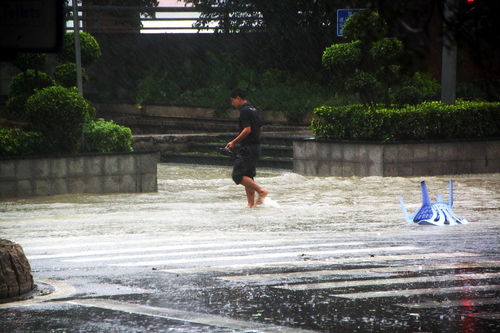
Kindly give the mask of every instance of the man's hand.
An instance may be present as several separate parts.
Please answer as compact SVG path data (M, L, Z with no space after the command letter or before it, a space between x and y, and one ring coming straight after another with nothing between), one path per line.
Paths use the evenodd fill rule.
M226 148L233 150L235 145L234 141L230 141L232 142L227 143Z

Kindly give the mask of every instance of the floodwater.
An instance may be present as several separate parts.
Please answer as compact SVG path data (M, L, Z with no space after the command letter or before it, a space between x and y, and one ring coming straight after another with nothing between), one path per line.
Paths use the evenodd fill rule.
M37 237L49 237L53 235L91 235L104 226L107 235L138 234L153 231L159 233L230 232L258 233L263 232L315 232L319 231L341 233L417 233L429 228L406 225L397 198L402 195L411 215L421 206L420 181L425 179L432 199L439 194L448 200L448 179L454 179L454 211L458 216L466 218L471 224L445 229L465 231L476 228L497 230L500 214L500 174L460 175L418 178L400 177L354 177L350 178L328 177L307 177L284 170L259 170L256 180L270 191L269 196L276 204L267 207L247 208L244 188L233 183L230 176L232 168L176 164L158 164L158 192L145 194L67 195L21 199L0 202L0 235L12 239L29 237L29 230L37 230Z
M403 332L484 332L498 330L497 276L468 281L465 276L497 273L500 200L500 174L456 175L449 177L305 177L288 171L259 169L257 181L269 190L273 205L247 209L244 188L231 181L231 168L176 164L158 164L158 193L93 195L85 194L6 200L0 202L0 237L19 242L26 250L37 278L59 280L76 289L69 302L57 301L32 306L0 310L7 331L20 332L37 330L42 324L46 331L209 332L222 333L244 331L227 328L226 318L243 320L249 328L258 323L340 332L398 331ZM432 198L439 194L448 200L448 178L454 179L454 212L471 223L464 225L440 227L407 225L397 199L402 195L412 215L421 205L420 181L425 180ZM379 292L379 285L366 285L385 277L402 279L380 289L402 291L418 288L464 288L456 295L427 294L382 298L353 299L338 297L338 293ZM181 309L198 319L210 312L219 324L217 328L191 322L158 317L157 308L167 311ZM354 250L369 250L370 262L362 253L358 264L355 251L331 255L319 253L311 258L302 257L317 246L332 252L349 246L344 240L362 241ZM287 285L309 282L350 283L351 287L326 289L294 290ZM224 272L213 268L220 264L253 264L258 260L258 267ZM295 265L279 266L267 256L281 246L279 257L290 248L284 257ZM392 262L386 254L407 256L414 245L423 259L401 258L401 262ZM417 309L398 306L435 302L437 309ZM133 312L115 311L117 305L138 306ZM456 269L433 270L433 265L456 264ZM460 301L461 307L441 307L440 302ZM319 269L329 269L332 275L310 277ZM475 257L453 258L457 251L473 253ZM143 263L152 253L151 260L166 260L167 264ZM255 248L260 240L276 246ZM274 273L284 273L285 277L272 277L271 283L264 282ZM255 283L233 282L246 278L257 279ZM390 271L393 265L402 265L403 272ZM166 245L178 250L174 254L162 248ZM224 257L224 262L214 259L215 253ZM155 307L145 314L143 305ZM387 245L398 251L383 252ZM478 307L462 305L484 302ZM415 277L422 277L423 281L416 284Z

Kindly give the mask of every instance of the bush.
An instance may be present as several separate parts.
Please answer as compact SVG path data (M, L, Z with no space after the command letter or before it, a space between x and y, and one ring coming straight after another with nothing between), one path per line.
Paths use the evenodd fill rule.
M132 133L130 128L118 125L111 121L106 121L102 119L95 121L91 121L84 125L84 150L88 152L128 152L132 151Z
M400 89L395 93L393 98L395 103L401 106L408 105L415 105L423 102L424 98L422 93L420 90L413 86L407 86Z
M18 129L10 129L0 128L0 157L29 155L47 152L48 146L41 133L37 132L25 131Z
M421 95L421 99L412 104L417 104L426 101L431 101L439 99L440 95L441 87L439 83L426 74L418 72L416 72L409 78L403 82L403 87L413 87L419 91Z
M33 94L36 90L45 88L51 86L56 85L54 81L48 74L30 69L29 69L24 72L20 73L13 77L11 82L9 86L9 96L21 96L19 95L29 96Z
M354 72L358 65L361 59L361 54L360 41L356 41L354 42L346 43L334 44L327 48L323 51L322 62L323 66L328 69L331 73L339 75L339 74L343 75Z
M371 43L382 38L386 35L388 28L386 22L382 19L378 13L370 10L365 10L349 17L343 27L342 32L345 38L350 41L359 40L365 43Z
M25 105L28 98L37 90L56 85L53 79L45 73L29 69L24 72L20 73L13 77L9 87L10 92L3 115L8 119L20 121L27 121L28 117L26 113Z
M91 34L84 32L80 32L81 57L82 65L86 66L96 61L101 55L101 50L99 44ZM74 33L70 32L65 34L63 42L63 48L59 56L63 61L68 62L75 62L75 54Z
M37 70L41 70L44 65L46 61L47 55L43 53L20 53L16 58L13 63L17 67L22 71L25 71L29 69Z
M80 141L83 128L83 125L95 116L95 110L76 90L66 88L59 86L53 86L38 91L27 100L26 108L34 129L42 133L44 137L52 141L55 152L69 153L75 152Z
M77 82L76 71L77 71L76 64L71 62L68 62L61 64L56 67L54 73L54 77L57 83L60 85L68 88L77 86ZM88 80L87 74L84 68L82 68L82 83Z
M386 108L368 109L361 105L352 105L335 107L323 106L315 109L313 113L314 117L311 126L315 136L327 138L340 139L388 141L434 139L483 138L500 136L500 102L491 103L483 102L458 101L455 105L447 105L440 102L426 102L419 105L400 108Z

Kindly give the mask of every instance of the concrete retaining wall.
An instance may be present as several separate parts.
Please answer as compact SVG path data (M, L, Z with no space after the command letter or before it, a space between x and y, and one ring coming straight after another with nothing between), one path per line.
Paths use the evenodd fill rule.
M93 103L94 104L99 115L111 115L115 114L139 116L169 117L190 118L210 119L215 117L215 110L210 108L197 107L179 106L151 105L145 105L140 108L132 104L115 104ZM266 110L259 113L262 121L267 122L288 122L283 111L274 111ZM229 108L229 97L228 99L228 104L227 117L223 117L226 119L237 121L239 117L239 110ZM307 114L304 123L309 123L311 119L311 115Z
M500 172L500 140L465 142L467 141L447 142L393 143L372 143L338 142L314 139L294 141L294 172L306 175L347 177L352 176L412 176L481 173L493 173Z
M157 192L157 165L159 158L159 152L135 152L133 153L120 153L90 154L70 156L14 159L0 160L0 198L5 198L37 196L72 193L112 193L123 192L127 193L142 192Z

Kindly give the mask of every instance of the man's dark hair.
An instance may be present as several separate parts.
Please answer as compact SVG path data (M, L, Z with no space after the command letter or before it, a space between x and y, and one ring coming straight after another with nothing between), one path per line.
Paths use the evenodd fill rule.
M239 97L243 99L245 99L246 95L245 94L241 89L237 88L232 91L230 96L231 98L235 98Z

